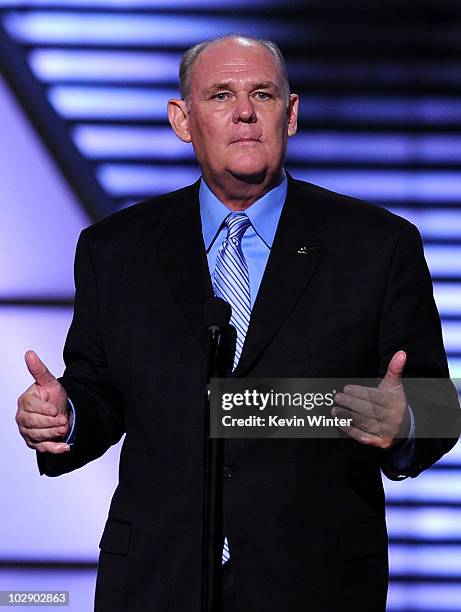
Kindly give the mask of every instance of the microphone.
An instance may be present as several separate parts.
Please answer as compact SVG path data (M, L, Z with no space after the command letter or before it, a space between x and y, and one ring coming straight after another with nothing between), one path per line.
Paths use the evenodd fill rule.
M230 304L221 298L217 297L210 297L206 302L204 308L204 318L205 326L212 335L213 336L222 331L228 324L231 317L232 310Z
M211 297L206 302L204 306L204 318L205 326L210 333L211 347L209 365L209 377L222 377L228 375L232 370L235 351L236 339L237 333L235 327L229 324L232 312L230 304L221 298L217 297Z

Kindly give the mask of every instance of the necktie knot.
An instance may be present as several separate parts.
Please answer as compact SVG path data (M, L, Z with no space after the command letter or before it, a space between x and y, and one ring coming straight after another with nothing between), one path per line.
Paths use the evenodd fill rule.
M226 218L224 222L228 230L227 236L227 240L238 241L242 239L243 235L250 224L250 220L245 213L230 213Z

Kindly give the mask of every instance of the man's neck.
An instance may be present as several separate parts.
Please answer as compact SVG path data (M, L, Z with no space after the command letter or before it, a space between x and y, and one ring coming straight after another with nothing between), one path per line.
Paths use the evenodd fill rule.
M220 181L212 177L203 177L209 188L218 199L226 205L229 209L237 211L243 211L265 195L269 191L279 184L284 176L283 168L278 175L267 177L260 182L256 182L246 181L237 177L226 177L226 180Z

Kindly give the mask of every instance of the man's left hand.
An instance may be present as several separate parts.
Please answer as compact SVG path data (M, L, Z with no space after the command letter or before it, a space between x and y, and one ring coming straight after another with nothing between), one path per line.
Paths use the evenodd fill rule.
M407 356L404 351L397 351L389 363L387 371L378 388L374 388L357 385L346 385L342 393L337 393L335 397L335 406L330 413L340 418L353 418L351 426L340 427L340 429L361 443L384 449L389 449L395 444L398 438L407 438L410 427L410 416L405 394L401 381L401 376L406 362Z

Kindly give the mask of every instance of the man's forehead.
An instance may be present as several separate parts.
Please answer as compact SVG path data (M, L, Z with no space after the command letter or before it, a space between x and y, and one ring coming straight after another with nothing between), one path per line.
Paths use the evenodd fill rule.
M267 70L278 71L278 65L272 53L261 44L253 43L242 44L237 40L226 40L213 43L202 51L195 62L195 66L200 72L207 69L215 71L218 70L224 70L241 69L248 65L255 64L262 66Z
M280 68L271 52L261 45L255 43L245 45L233 40L216 42L204 49L197 59L193 68L194 75L193 82L201 81L201 85L208 87L214 84L234 80L243 80L256 82L261 81L271 81L277 84L280 78Z

